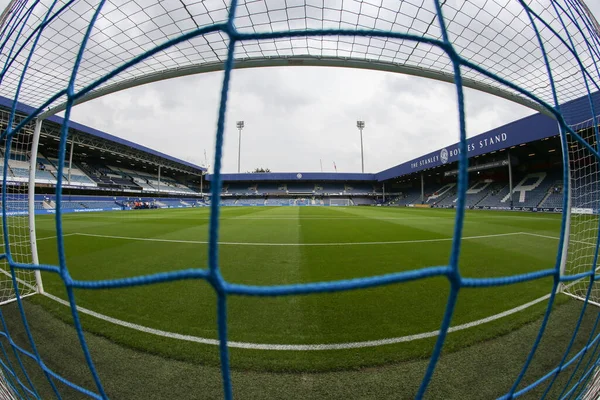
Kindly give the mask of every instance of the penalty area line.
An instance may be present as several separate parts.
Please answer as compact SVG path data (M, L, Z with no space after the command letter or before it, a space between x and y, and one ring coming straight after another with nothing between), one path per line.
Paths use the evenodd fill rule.
M369 245L382 245L407 244L445 242L455 240L451 237L449 238L428 239L414 240L386 241L362 242L348 242L326 243L272 243L250 242L218 242L219 245L246 246L346 246ZM208 244L208 241L199 241L174 239L146 238L122 236L107 235L83 233L74 233L70 235L126 240L137 241L195 244ZM469 240L508 236L520 235L524 232L513 232L509 233L496 234L473 236L465 236L460 240Z
M369 341L323 344L270 344L232 341L228 341L228 347L255 350L284 351L311 351L340 350L375 347L419 340L438 336L440 331L436 330L419 334ZM219 340L175 333L152 328L113 318L93 311L77 305L77 311L114 324L146 333L178 340L210 345L219 345ZM549 298L549 294L532 301L506 311L481 319L448 328L449 333L456 332L494 321L524 310ZM63 305L70 307L69 303L65 300L45 292L43 295Z

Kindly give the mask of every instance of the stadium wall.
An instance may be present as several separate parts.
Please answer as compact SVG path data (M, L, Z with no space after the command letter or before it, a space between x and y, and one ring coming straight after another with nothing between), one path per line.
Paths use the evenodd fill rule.
M247 173L221 174L221 178L223 182L250 182L273 181L289 182L294 181L369 181L376 182L376 174L364 173L308 173L304 172L282 173L272 172L274 173ZM206 176L206 181L213 181L212 174Z
M467 140L468 158L514 146L539 140L559 134L558 122L545 114L537 113L473 137ZM451 145L375 174L375 177L379 182L458 161L459 151L459 142ZM594 104L594 109L600 110L600 92L595 92L589 98L585 96L566 103L561 106L561 110L568 125L572 125L592 118L590 111L590 102Z

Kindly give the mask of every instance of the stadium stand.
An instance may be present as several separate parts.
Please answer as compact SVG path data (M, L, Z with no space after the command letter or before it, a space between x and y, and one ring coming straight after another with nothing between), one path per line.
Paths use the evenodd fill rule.
M279 198L271 199L267 198L264 204L267 206L286 206L290 204L288 199L277 199Z
M312 195L315 191L315 183L305 182L300 183L298 182L287 183L287 192L290 194L310 194Z
M359 197L351 197L350 199L351 205L372 205L376 203L375 199L371 198Z
M258 184L257 185L257 191L262 194L272 194L281 193L286 189L282 189L280 185L276 183L262 182Z
M421 193L424 193L424 205L435 207L455 207L458 187L452 171L457 169L455 151L448 163L431 166L427 155L375 174L341 174L316 173L311 175L291 173L281 177L279 173L240 174L224 181L222 187L222 204L235 206L330 205L333 198L337 204L364 205L408 206L421 204ZM63 184L84 195L103 194L108 190L117 196L63 203L63 209L88 209L109 208L127 203L127 194L143 195L145 203L155 201L147 196L156 195L162 207L187 207L204 206L210 203L210 175L203 183L204 193L200 196L198 175L188 175L195 170L182 162L132 143L118 148L111 136L100 137L94 132L86 132L86 127L79 127L77 133L82 144L75 147L69 185L69 172L63 171ZM561 174L557 167L560 163L560 154L554 152L560 145L558 136L548 136L546 127L536 134L537 140L511 139L510 135L519 135L521 131L501 129L507 133L506 140L520 145L511 147L511 159L516 169L512 172L514 185L513 206L522 209L543 208L547 210L561 209L563 198ZM506 169L506 153L485 152L485 147L471 158L470 164L478 169L470 175L465 206L472 208L504 209L510 207L508 176ZM39 193L52 194L57 181L57 155L52 145L56 145L60 125L49 120L47 127L52 134L43 135L40 139L43 147L36 159L36 183L48 186L35 189ZM26 183L29 176L28 152L21 150L12 152L8 163L7 180L18 183ZM595 207L594 200L581 188L572 194L572 206ZM35 203L36 211L52 210L54 206L51 201ZM86 140L96 140L96 151L89 146L82 147ZM146 159L154 156L154 163L136 161L136 157ZM160 174L157 165L165 165ZM468 140L478 143L478 136ZM501 142L495 149L503 150ZM491 132L479 136L491 136ZM173 172L185 167L185 171ZM181 201L185 197L191 201Z
M347 194L367 194L374 193L373 184L369 183L354 183L352 184L348 184L344 185L344 193Z
M545 208L545 207L550 208L558 208L563 206L563 184L562 180L558 180L553 183L549 189L545 198L540 205L540 207Z

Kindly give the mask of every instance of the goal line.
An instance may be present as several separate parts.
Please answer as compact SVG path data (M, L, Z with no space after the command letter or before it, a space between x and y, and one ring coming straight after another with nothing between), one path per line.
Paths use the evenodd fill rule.
M227 341L228 347L255 350L282 351L316 351L353 349L383 346L414 341L439 336L440 330L404 336L368 341L320 344L272 344L232 341ZM175 333L152 328L114 318L77 305L79 312L113 324L142 332L172 339L217 346L220 344L219 340ZM461 331L491 322L525 310L550 298L550 293L527 303L494 315L481 319L456 326L452 326L448 329L449 333ZM69 302L44 291L43 296L70 308Z
M240 246L286 246L291 247L296 246L300 247L305 246L350 246L373 245L415 244L422 243L449 242L454 238L448 238L424 239L410 240L388 241L358 242L342 242L320 243L279 243L245 242L218 242L219 245ZM81 236L103 238L121 240L142 241L155 242L176 243L199 244L208 244L208 241L201 241L177 239L148 238L95 234L78 232L69 234L71 236ZM510 232L497 234L470 236L465 236L460 240L472 240L499 237L521 235L528 235L557 240L558 238L549 236L532 234L525 232Z

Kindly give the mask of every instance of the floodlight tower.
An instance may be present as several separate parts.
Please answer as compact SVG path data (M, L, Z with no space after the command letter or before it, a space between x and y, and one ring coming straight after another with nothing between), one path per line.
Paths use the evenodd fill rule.
M362 173L364 173L364 162L363 143L363 137L362 133L364 128L365 128L365 121L359 120L357 122L357 126L359 130L360 134L361 148L361 159Z
M241 151L241 133L244 127L244 121L237 121L236 125L239 133L238 152L238 173L240 173L240 169Z

